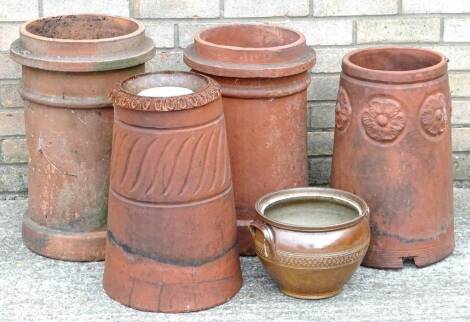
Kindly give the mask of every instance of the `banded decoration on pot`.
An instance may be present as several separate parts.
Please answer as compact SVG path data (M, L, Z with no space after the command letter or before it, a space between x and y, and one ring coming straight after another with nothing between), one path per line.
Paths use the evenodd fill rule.
M369 210L364 201L351 193L335 189L306 187L281 190L263 196L255 205L260 217L249 224L257 254L266 270L278 284L281 291L289 296L306 299L320 299L334 296L340 292L360 264L368 249L370 237L369 224Z

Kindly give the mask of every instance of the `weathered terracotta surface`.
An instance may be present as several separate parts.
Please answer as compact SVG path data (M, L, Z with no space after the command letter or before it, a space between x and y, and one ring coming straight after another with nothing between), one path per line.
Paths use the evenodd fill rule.
M270 275L278 284L281 291L287 295L298 298L309 299L320 299L334 296L338 294L360 264L369 246L370 234L368 221L369 211L364 201L356 196L347 192L328 188L296 188L278 191L262 197L256 204L256 208L260 215L259 219L249 223L256 248L257 255Z
M315 63L314 51L306 46L304 36L298 32L283 28L264 25L230 25L217 27L200 32L196 35L194 43L186 48L184 54L184 62L196 71L210 75L221 85L231 160L238 224L240 254L254 255L255 251L248 229L248 223L257 216L254 206L257 199L266 193L285 188L308 185L306 145L306 90L310 80L309 70Z
M452 252L454 246L453 223L453 198L451 144L451 107L447 71L447 59L440 54L429 50L391 47L359 50L346 55L343 60L341 78L336 109L336 123L331 181L332 187L350 191L364 198L371 210L371 225L372 235L371 246L362 264L373 267L401 268L404 260L411 259L418 266L424 266L440 260Z
M108 226L108 237L104 278L104 287L109 296L123 304L140 310L164 312L188 312L212 307L227 301L240 289L242 282L238 253L236 247L236 219L223 111L219 85L207 77L193 73L177 72L163 72L138 75L123 82L112 94L115 108L115 116ZM134 95L142 90L157 86L177 86L192 89L194 94L165 98L151 98Z
M104 259L106 231L106 221L113 114L112 105L107 96L109 91L116 82L145 70L143 63L155 55L152 41L144 36L144 25L131 19L99 15L75 15L44 18L25 23L20 30L20 38L11 45L11 57L22 65L22 85L21 94L25 101L25 115L27 143L30 158L28 178L29 184L29 206L23 222L23 239L26 246L35 252L45 256L64 260L87 261Z

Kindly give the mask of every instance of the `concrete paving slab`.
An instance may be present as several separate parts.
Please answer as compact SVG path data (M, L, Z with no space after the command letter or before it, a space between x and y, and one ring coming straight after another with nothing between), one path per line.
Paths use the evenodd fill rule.
M262 267L257 258L242 258L244 285L240 292L230 302L210 310L186 314L166 314L139 312L114 302L104 293L101 283L104 263L74 263L52 260L33 254L22 245L20 231L22 214L26 207L26 200L0 201L0 321L202 321L383 321L470 321L470 202L470 189L455 188L456 250L452 256L434 265L419 269L410 264L401 270L380 270L361 267L346 286L343 292L334 298L318 301L298 300L282 295Z

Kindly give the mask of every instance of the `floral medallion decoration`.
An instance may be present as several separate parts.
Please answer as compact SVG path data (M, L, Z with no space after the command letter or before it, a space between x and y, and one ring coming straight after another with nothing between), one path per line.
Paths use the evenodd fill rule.
M389 97L383 96L378 96L373 98L368 102L368 106L362 115L362 124L368 136L372 139L379 142L390 142L397 138L404 128L406 123L406 117L399 102Z
M339 90L335 110L335 125L337 130L343 131L347 128L350 122L352 111L351 107L350 100L346 91L343 87L340 87Z
M447 120L447 109L446 96L441 93L437 93L437 94L429 96L424 102L421 108L420 119L421 117L421 125L425 132L429 135L433 136L437 136L441 134L445 131Z

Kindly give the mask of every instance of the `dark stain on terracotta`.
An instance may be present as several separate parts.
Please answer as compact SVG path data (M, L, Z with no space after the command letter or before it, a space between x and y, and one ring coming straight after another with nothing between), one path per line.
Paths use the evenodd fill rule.
M195 260L189 260L181 259L181 260L170 258L166 258L154 253L148 253L119 241L113 236L112 232L108 231L108 240L115 244L117 246L123 249L127 253L134 255L137 255L151 259L164 264L168 264L178 266L190 266L197 267L216 260L224 256L237 246L234 244L230 245L219 254Z

